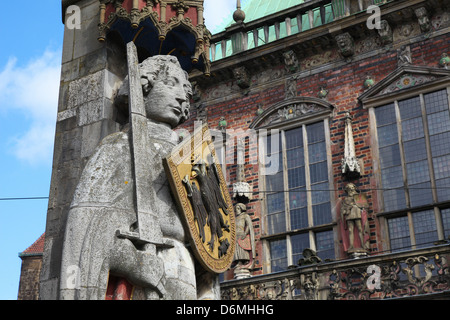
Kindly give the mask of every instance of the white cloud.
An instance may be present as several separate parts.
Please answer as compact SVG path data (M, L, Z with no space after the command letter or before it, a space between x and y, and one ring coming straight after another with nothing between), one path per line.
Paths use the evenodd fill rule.
M11 110L20 111L23 116L17 119L18 127L23 126L23 119L29 119L30 125L14 137L10 137L11 151L19 159L34 165L51 163L59 92L59 86L61 67L61 51L46 50L41 56L20 66L17 58L11 58L0 72L0 109L3 114Z

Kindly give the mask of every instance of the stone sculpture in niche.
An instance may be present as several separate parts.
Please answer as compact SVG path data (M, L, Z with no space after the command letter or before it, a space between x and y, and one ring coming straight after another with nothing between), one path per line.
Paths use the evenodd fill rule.
M348 195L342 199L340 211L341 213L341 221L344 232L344 247L345 251L354 257L357 257L361 255L366 255L369 249L367 214L368 203L366 198L363 194L359 193L356 187L353 183L350 183L345 186L345 190ZM355 231L357 234L357 238L355 238Z
M100 300L109 294L115 299L121 298L115 293L121 289L114 286L113 277L121 280L115 283L127 283L133 288L133 299L216 299L220 296L217 276L202 269L186 247L187 237L176 206L172 199L162 161L178 142L179 137L172 129L189 117L189 99L192 94L191 86L177 59L171 56L157 56L149 58L138 65L136 49L128 45L129 73L118 93L117 102L124 108L130 108L130 123L123 131L106 136L87 163L80 178L68 216L68 225L64 240L60 297L64 299ZM131 298L131 292L127 292L126 298Z

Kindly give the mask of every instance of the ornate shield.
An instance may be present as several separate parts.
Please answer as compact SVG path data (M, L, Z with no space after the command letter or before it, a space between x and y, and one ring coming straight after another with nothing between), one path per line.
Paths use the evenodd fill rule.
M226 271L232 263L235 249L236 228L233 207L226 183L217 157L208 127L205 125L201 130L197 130L190 139L186 139L173 149L172 153L165 159L164 164L169 181L181 215L190 234L190 243L197 258L206 270L216 273L221 273Z

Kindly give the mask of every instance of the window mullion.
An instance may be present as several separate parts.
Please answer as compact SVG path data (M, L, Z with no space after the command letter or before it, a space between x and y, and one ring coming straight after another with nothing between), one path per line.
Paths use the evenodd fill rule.
M291 238L288 234L286 237L286 246L287 262L287 266L290 266L295 264L293 261L293 256L292 258L293 253L291 241Z
M285 225L286 231L290 231L290 213L289 194L288 189L289 191L288 170L287 165L286 142L285 136L285 132L284 130L280 132L281 136L281 148L280 152L282 152L282 157L283 179L283 190L279 190L283 193L285 205Z
M406 206L410 208L410 204L409 191L407 187L408 186L407 179L406 161L405 159L403 142L402 135L402 129L400 113L398 103L398 101L395 101L394 105L395 107L395 111L398 135L399 148L400 152L400 156L402 165L403 183L406 200Z
M414 226L412 214L409 210L407 213L409 228L410 238L412 250L416 248L416 240Z
M307 200L307 207L308 223L308 227L312 227L314 225L313 222L312 198L311 192L310 173L309 160L309 156L308 139L307 134L306 125L302 125L303 135L304 154L305 172L305 184Z
M420 94L420 99L422 115L424 130L425 141L427 154L428 165L431 184L432 190L433 202L436 203L438 199L437 195L436 184L435 180L433 164L431 148L430 141L430 137L428 127L428 122L424 98L423 94Z

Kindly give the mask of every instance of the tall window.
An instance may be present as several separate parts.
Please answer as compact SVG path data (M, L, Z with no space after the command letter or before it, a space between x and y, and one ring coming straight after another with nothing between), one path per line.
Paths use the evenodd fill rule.
M420 247L431 245L438 240L442 240L449 232L449 209L445 209L446 201L450 201L450 123L449 100L447 89L431 92L383 106L375 108L376 125L377 129L379 158L384 209L384 213L395 212L395 216L387 216L391 250L409 249L413 246Z
M266 202L266 232L268 236L271 266L272 272L284 270L291 264L297 264L305 248L313 248L322 259L334 259L334 238L331 224L332 220L330 197L330 184L328 170L328 164L327 145L325 131L329 121L325 120L291 129L281 131L278 137L278 149L270 142L276 138L267 138L267 158L278 159L279 166L275 174L265 175Z

